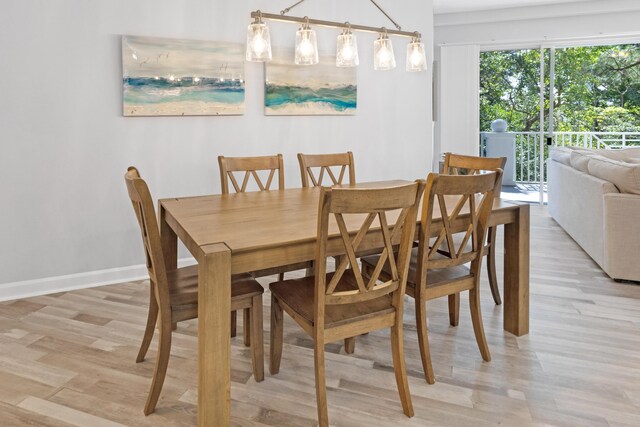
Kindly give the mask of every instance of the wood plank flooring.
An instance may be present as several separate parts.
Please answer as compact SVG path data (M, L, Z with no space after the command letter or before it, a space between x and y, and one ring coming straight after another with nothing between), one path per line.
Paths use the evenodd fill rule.
M546 208L532 206L531 243L531 334L519 338L502 331L502 307L494 306L486 279L482 283L482 310L493 361L483 363L474 339L466 296L462 300L460 327L449 327L446 299L428 302L428 316L436 385L424 382L415 330L413 300L407 300L405 318L405 349L415 415L411 420L403 415L395 385L388 331L378 331L357 339L355 355L345 355L341 342L327 345L326 367L330 421L338 426L496 426L640 426L640 286L612 282L547 214ZM149 282L140 281L0 303L0 426L194 426L196 418L197 321L183 322L175 333L167 379L155 414L145 418L142 412L154 365L155 339L145 362L134 363L146 318ZM241 334L232 339L232 421L233 425L311 426L316 423L312 341L285 315L285 342L280 373L258 384L252 379L250 351L243 345ZM265 350L268 355L269 298L265 295Z

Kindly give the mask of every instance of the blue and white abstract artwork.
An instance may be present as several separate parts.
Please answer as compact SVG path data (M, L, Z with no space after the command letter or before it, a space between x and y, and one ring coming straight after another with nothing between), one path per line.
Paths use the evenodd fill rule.
M335 66L335 56L321 55L319 63L314 65L294 65L293 52L274 51L273 60L265 64L265 115L354 115L357 107L357 77L356 68L340 68Z
M122 36L123 90L123 116L239 115L244 113L245 86L244 75L244 44L236 43L130 36Z

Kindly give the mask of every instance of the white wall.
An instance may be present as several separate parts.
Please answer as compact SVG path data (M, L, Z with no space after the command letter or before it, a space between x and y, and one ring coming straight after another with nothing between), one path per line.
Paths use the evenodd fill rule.
M284 154L287 186L301 185L295 153L354 151L357 177L360 181L396 178L413 179L426 176L432 160L431 73L404 72L405 39L394 39L399 67L390 73L372 71L372 34L358 33L361 62L358 72L358 115L350 117L264 117L263 112L263 64L246 63L246 115L234 117L123 118L121 114L121 72L120 34L244 42L251 9L277 13L292 1L164 0L24 0L4 3L0 19L0 184L3 202L0 211L0 298L3 284L15 293L20 281L135 265L143 263L141 239L122 179L128 165L136 165L149 183L154 198L218 193L220 186L216 156ZM366 0L342 1L310 1L291 11L291 15L390 27L385 17ZM426 42L433 39L432 0L409 0L401 7L387 2L382 4L405 29L421 31ZM271 23L273 45L292 46L295 28L292 24ZM320 29L318 36L321 50L333 51L338 30ZM61 281L54 281L39 287L43 290L56 290Z
M478 155L479 133L479 49L477 45L467 45L463 46L445 46L441 48L439 61L440 67L440 107L438 124L435 134L439 136L438 152L449 152L474 156Z

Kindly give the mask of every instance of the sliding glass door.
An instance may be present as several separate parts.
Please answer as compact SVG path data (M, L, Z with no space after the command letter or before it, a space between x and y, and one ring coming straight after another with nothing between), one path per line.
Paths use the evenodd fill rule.
M480 108L481 154L489 156L506 155L508 159L504 178L503 197L534 202L539 201L539 187L542 180L540 158L540 150L545 147L541 142L541 132L545 131L544 120L541 114L541 88L548 86L546 81L541 82L541 76L545 75L544 70L545 58L543 49L521 49L517 50L485 51L480 53ZM500 125L497 121L506 121L506 132L501 132Z

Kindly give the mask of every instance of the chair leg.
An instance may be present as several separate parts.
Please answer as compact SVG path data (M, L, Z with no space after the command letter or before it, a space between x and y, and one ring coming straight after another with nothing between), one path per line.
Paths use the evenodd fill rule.
M355 337L352 337L344 339L344 349L346 354L353 354L355 350Z
M276 298L272 295L271 300L271 313L270 336L270 366L269 366L271 375L276 375L279 371L283 345L283 311Z
M355 351L355 337L351 337L344 340L344 349L346 354L353 354ZM362 273L364 277L369 278L370 276L369 266L362 262ZM335 268L337 269L342 260L342 256L334 256Z
M472 322L477 343L483 358L487 362L491 360L491 356L484 331L481 311L479 293L477 287L469 290L469 301L470 305Z
M173 331L177 330L178 326L178 323L177 322L173 322L172 325L172 331Z
M496 258L495 251L496 237L497 231L496 227L491 227L488 231L488 252L486 255L487 270L488 274L489 283L493 298L496 305L501 305L502 301L501 300L500 292L498 286L495 263L496 263L495 256Z
M158 346L157 358L152 381L146 404L144 408L144 414L148 415L154 412L158 400L166 375L167 368L170 355L172 333L171 328L171 324L168 322L164 322L160 318L160 332Z
M403 345L403 329L401 317L399 318L391 329L391 342L394 370L397 386L404 414L408 417L413 417L414 413L407 377Z
M251 309L247 308L246 307L243 311L243 327L244 341L244 345L248 347L251 345Z
M250 311L251 335L251 350L253 366L254 379L258 382L264 381L264 359L263 336L263 320L262 299L262 295L257 295L252 298L252 306Z
M318 421L319 427L329 427L328 416L328 412L326 392L325 372L324 355L324 343L316 339L314 341L314 360L315 372L316 394L317 401Z
M284 279L284 273L279 273L278 276L278 281L283 281Z
M237 333L236 329L237 325L237 315L236 311L231 311L231 327L230 336L233 337L231 338L236 337Z
M435 378L430 355L430 347L428 338L428 334L426 316L426 301L421 300L418 295L416 295L415 302L416 322L421 358L426 381L430 384L435 384Z
M449 311L450 325L455 327L459 325L460 297L460 293L455 293L457 294L452 294L448 296L448 303Z
M137 364L144 361L147 352L149 347L152 340L158 315L158 306L155 295L154 289L154 285L152 283L150 286L150 298L148 316L144 334L140 349L136 359Z

